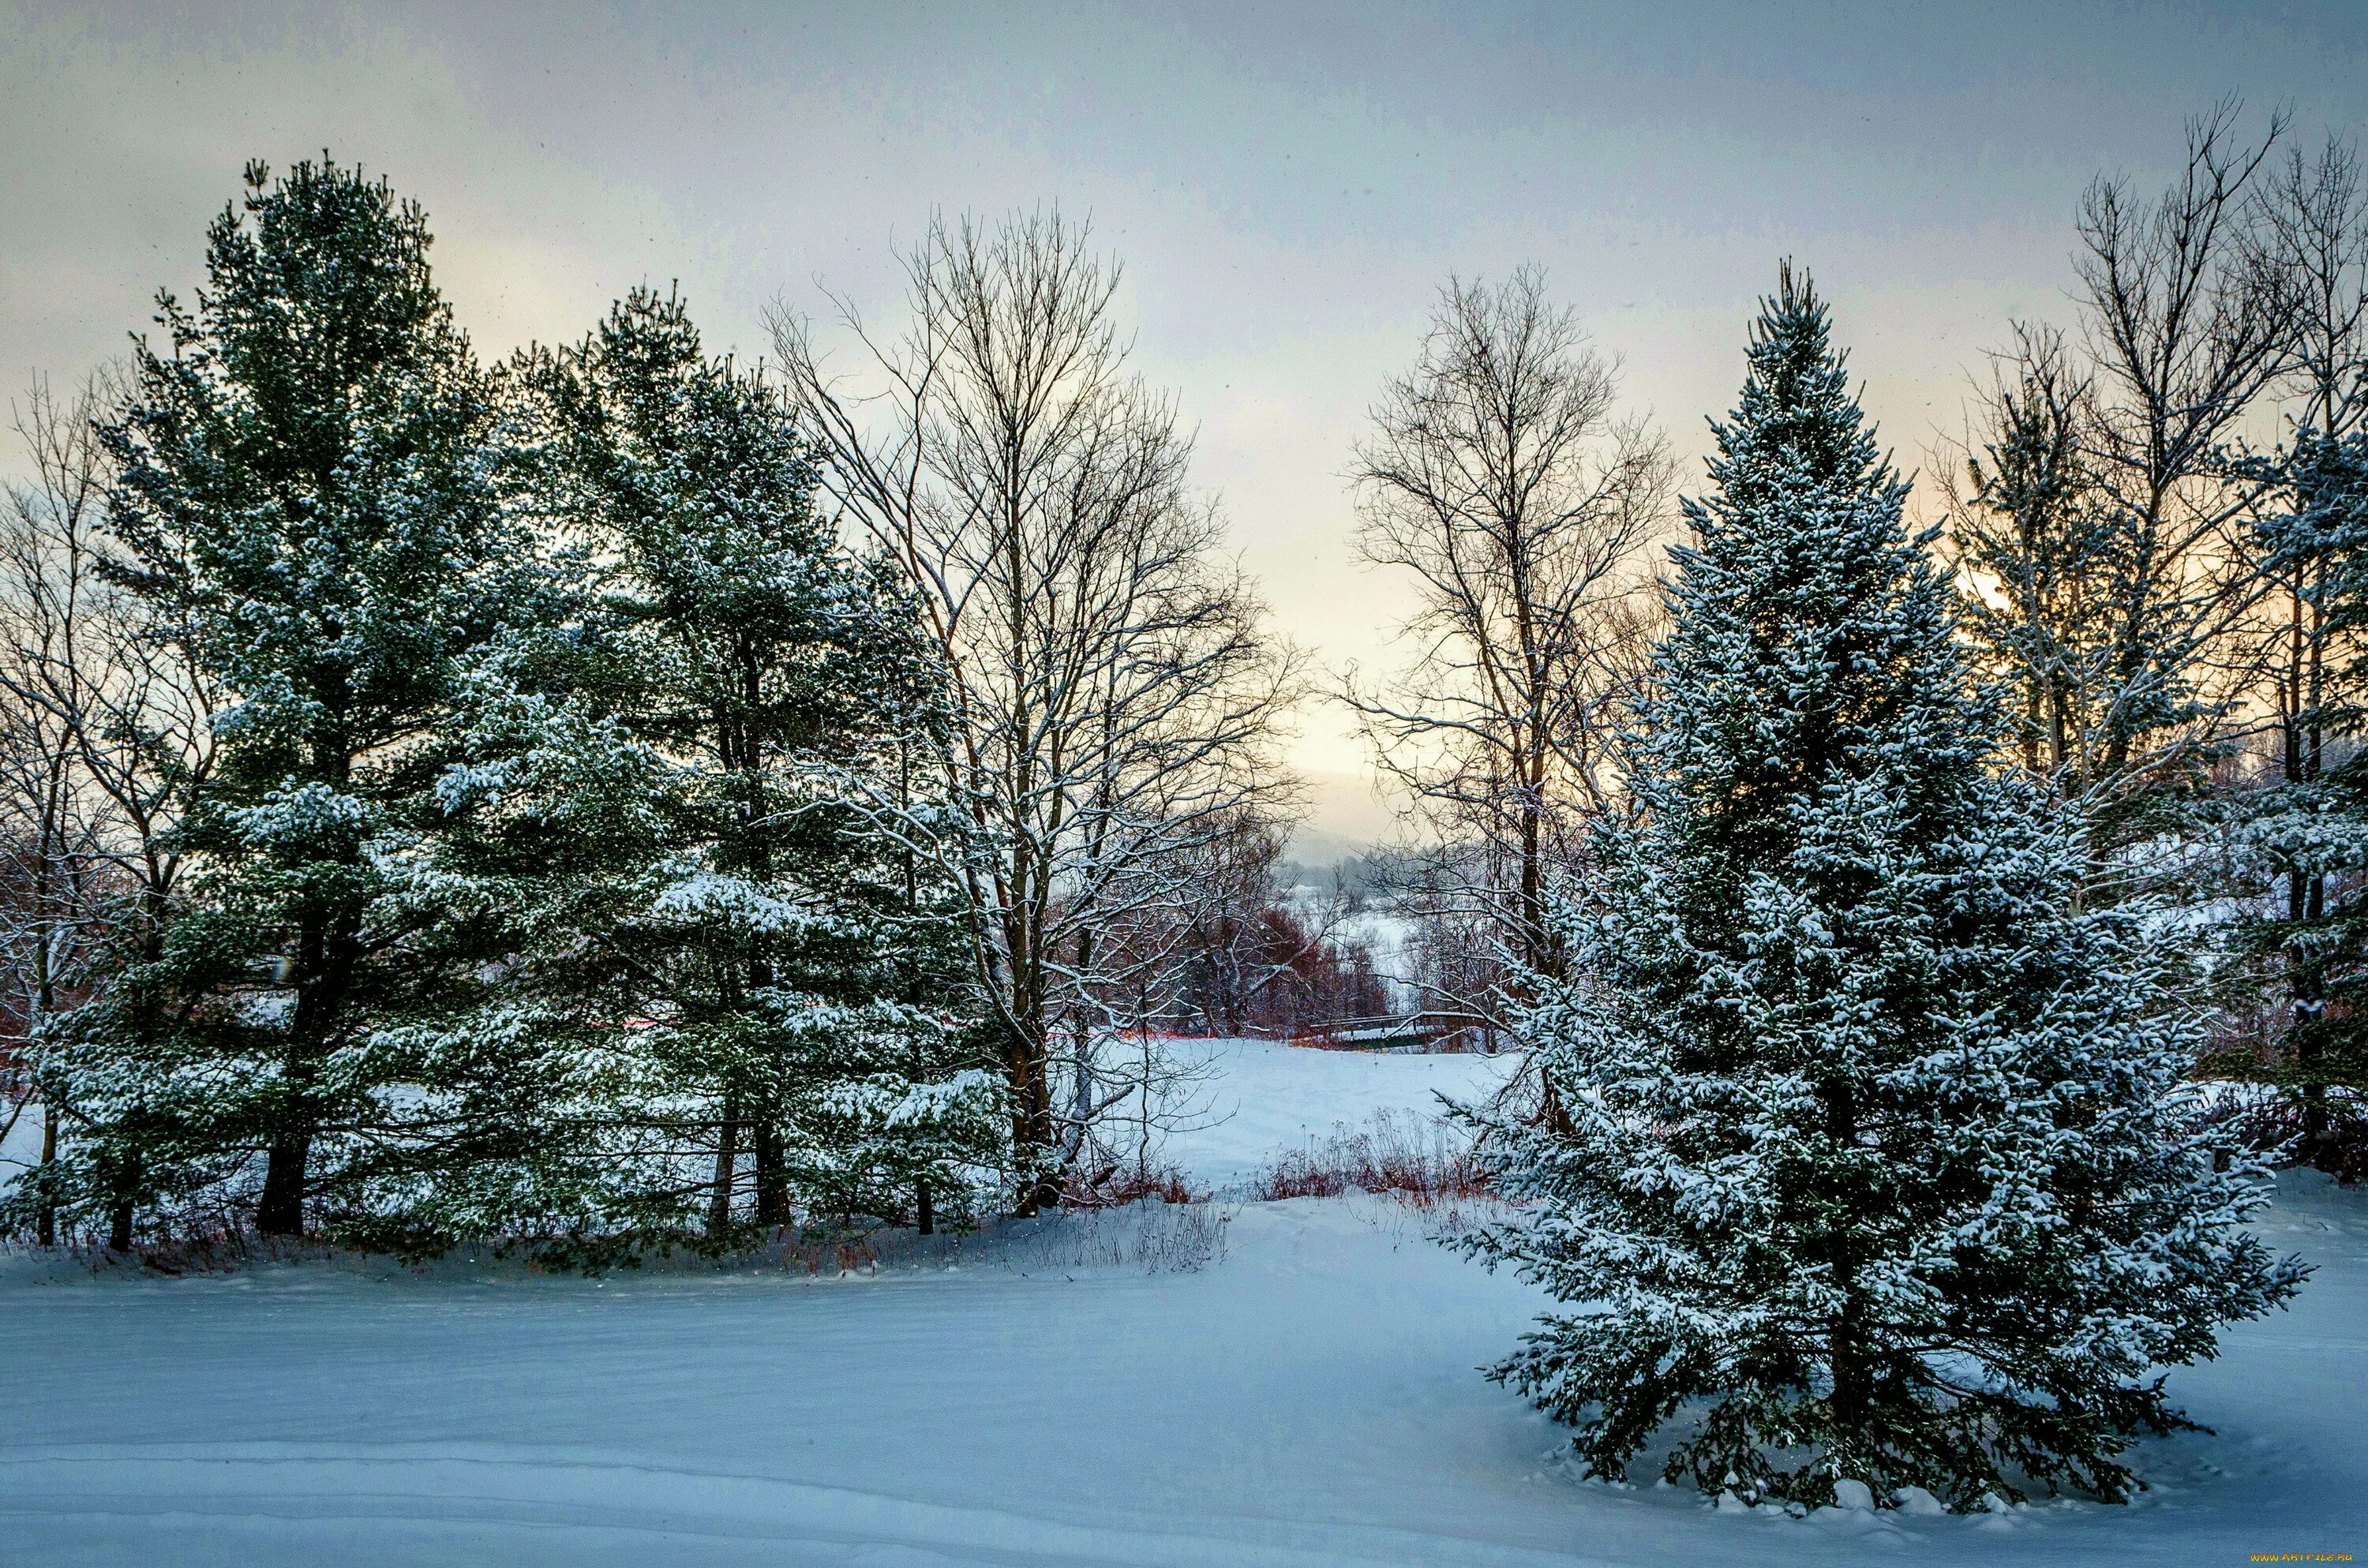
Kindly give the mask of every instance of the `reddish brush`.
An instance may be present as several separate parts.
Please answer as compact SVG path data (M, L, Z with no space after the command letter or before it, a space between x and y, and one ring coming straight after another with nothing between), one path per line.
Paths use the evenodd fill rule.
M1073 1175L1064 1187L1062 1200L1064 1206L1078 1208L1112 1208L1150 1198L1172 1205L1203 1201L1208 1194L1191 1189L1181 1172L1172 1167L1122 1169L1113 1165L1087 1176Z
M823 1238L811 1241L793 1237L779 1243L779 1256L785 1267L819 1275L826 1271L841 1274L860 1272L876 1266L880 1258L868 1241L861 1238L833 1240Z
M1346 1171L1320 1165L1311 1153L1300 1153L1285 1156L1261 1176L1258 1196L1266 1200L1309 1197L1338 1197L1349 1189L1350 1180Z
M1350 1190L1391 1195L1415 1208L1429 1209L1442 1203L1482 1197L1490 1192L1486 1174L1468 1147L1443 1127L1411 1115L1377 1115L1369 1128L1338 1132L1323 1142L1282 1156L1260 1176L1258 1197L1269 1200L1304 1197L1338 1197Z

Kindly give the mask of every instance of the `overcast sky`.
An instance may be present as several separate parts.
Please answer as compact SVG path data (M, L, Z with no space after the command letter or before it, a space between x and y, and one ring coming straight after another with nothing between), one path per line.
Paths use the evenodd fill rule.
M429 210L441 282L483 349L576 335L634 282L679 280L713 345L757 353L769 301L819 311L821 284L891 312L896 253L936 209L992 214L1048 204L1090 220L1127 268L1124 304L1147 375L1176 389L1200 432L1199 469L1285 628L1326 662L1381 658L1399 593L1354 565L1342 468L1379 382L1409 361L1436 288L1451 272L1490 278L1531 259L1625 368L1626 396L1692 455L1737 385L1745 321L1787 253L1814 269L1889 445L1916 468L2010 318L2068 319L2070 217L2082 185L2100 168L2157 183L2179 154L2181 120L2226 93L2293 108L2306 140L2368 119L2368 5L1537 6L720 6L462 5L93 6L0 2L0 385L80 375L145 321L154 290L196 282L205 222L235 192L242 163L330 152L383 172ZM1299 751L1311 769L1360 770L1336 720L1315 713Z

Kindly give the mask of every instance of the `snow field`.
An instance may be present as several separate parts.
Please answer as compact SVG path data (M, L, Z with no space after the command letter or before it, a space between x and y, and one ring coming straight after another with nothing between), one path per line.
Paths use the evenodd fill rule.
M1187 1216L1160 1205L1020 1226L939 1249L890 1250L878 1271L835 1277L658 1269L591 1279L541 1277L461 1257L417 1273L359 1258L168 1281L0 1262L0 1563L58 1564L962 1564L1285 1568L1370 1564L2244 1562L2252 1551L2360 1551L2368 1503L2368 1196L2297 1175L2260 1228L2320 1267L2292 1311L2232 1331L2220 1362L2173 1374L2180 1401L2217 1433L2147 1445L2138 1467L2156 1486L2127 1509L2059 1503L1972 1518L1825 1510L1805 1519L1712 1509L1690 1491L1578 1480L1551 1424L1474 1370L1512 1347L1543 1300L1427 1241L1427 1219L1382 1198L1217 1203L1199 1211L1224 1238L1199 1266L1168 1266ZM1365 1058L1269 1046L1225 1047L1212 1091L1246 1114L1178 1139L1169 1150L1201 1183L1246 1181L1275 1149L1427 1097L1457 1075L1505 1070L1474 1058Z

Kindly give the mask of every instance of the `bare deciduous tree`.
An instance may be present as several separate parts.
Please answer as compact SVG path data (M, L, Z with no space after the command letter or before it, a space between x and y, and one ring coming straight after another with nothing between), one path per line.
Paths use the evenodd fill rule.
M46 1094L30 1068L39 1044L60 1009L90 916L88 893L102 828L93 822L81 751L83 643L98 594L87 543L105 503L87 393L62 404L45 381L37 381L15 410L14 426L32 459L30 478L10 487L0 523L0 812L5 812L6 897L0 908L7 983L8 1038L3 1044L12 1074L28 1074L42 1114L41 1165L57 1160L61 1119L53 1088ZM45 1191L35 1225L41 1245L56 1240L56 1205ZM11 1111L19 1115L27 1098L18 1096Z
M1417 606L1402 634L1414 649L1409 665L1385 686L1367 684L1351 669L1342 686L1383 770L1405 793L1415 819L1444 849L1446 893L1476 903L1484 921L1529 969L1551 971L1554 959L1542 901L1554 858L1571 853L1573 827L1606 806L1605 767L1621 703L1640 670L1650 615L1641 551L1666 524L1674 468L1657 434L1616 412L1616 365L1589 348L1574 312L1549 303L1542 273L1531 267L1494 289L1453 280L1441 293L1416 366L1383 392L1354 463L1364 559L1414 578Z
M2268 651L2257 614L2264 591L2249 528L2269 482L2248 458L2247 424L2291 370L2301 293L2277 241L2271 179L2286 121L2274 117L2257 140L2239 134L2240 105L2231 98L2190 122L2181 170L2157 197L2139 198L2123 178L2092 181L2077 213L2079 335L2020 323L1990 383L1977 394L1977 428L1940 464L1950 540L1974 594L1973 630L2016 701L2018 760L2088 812L2108 881L2140 871L2116 856L2162 828L2158 807L2195 786L2260 677Z
M1308 1037L1386 1012L1390 997L1369 947L1348 934L1348 895L1284 884L1283 856L1288 824L1247 814L1192 853L1189 901L1171 900L1130 913L1118 928L1131 958L1130 989L1113 1000L1112 1012L1134 1025L1212 1036Z
M30 479L11 488L0 524L0 761L15 886L8 903L7 960L16 1046L37 1063L33 1086L43 1110L42 1162L52 1164L66 1123L96 1131L95 1108L78 1104L48 1028L111 969L157 957L178 892L184 860L170 836L190 795L211 768L215 697L173 638L106 574L104 521L109 470L93 425L112 393L103 376L63 402L38 381L17 410L16 427L32 459ZM110 1165L116 1188L107 1203L110 1245L128 1246L139 1172ZM45 1245L56 1236L55 1204L45 1191L35 1229Z
M1297 655L1268 633L1252 589L1224 552L1219 516L1188 483L1190 446L1173 403L1132 377L1112 310L1119 269L1089 249L1087 230L1053 214L985 225L935 221L906 262L909 321L898 337L875 336L845 300L833 301L866 361L860 383L843 383L826 369L805 319L777 310L772 324L780 363L823 454L829 494L912 588L943 664L947 704L935 812L894 811L895 831L952 866L967 892L977 979L1003 1033L1023 1212L1051 1201L1104 1113L1137 1091L1100 1046L1108 1021L1097 998L1125 990L1111 922L1151 903L1187 898L1191 849L1284 789L1271 751L1277 719L1296 695Z
M2261 190L2258 205L2276 265L2286 278L2294 313L2289 380L2299 406L2293 411L2295 438L2303 442L2339 441L2357 431L2368 415L2368 189L2363 189L2356 148L2331 137L2314 159L2294 148ZM2317 777L2324 767L2329 627L2324 608L2326 562L2310 551L2288 551L2292 559L2272 564L2278 626L2270 658L2283 776L2292 783ZM2295 918L2308 900L2297 885Z
M2089 187L2078 212L2080 301L2091 371L2081 426L2085 470L2114 538L2110 569L2091 607L2109 648L2079 789L2108 823L2197 765L2259 666L2242 634L2260 596L2240 530L2261 489L2231 457L2248 415L2287 371L2295 338L2296 290L2262 220L2257 193L2288 122L2275 116L2257 140L2239 134L2240 104L2230 98L2190 122L2182 171L2151 201L2134 197L2126 180L2100 178Z

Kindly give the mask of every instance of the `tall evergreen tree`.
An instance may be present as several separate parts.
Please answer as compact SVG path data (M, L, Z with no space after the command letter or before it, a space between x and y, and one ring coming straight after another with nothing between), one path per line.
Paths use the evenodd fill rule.
M1468 1245L1571 1302L1494 1372L1580 1430L1576 1446L1597 1471L1616 1476L1667 1423L1690 1415L1665 1473L1755 1500L1827 1503L1850 1480L1884 1500L1913 1484L1962 1509L2037 1483L2123 1498L2135 1478L2118 1459L2133 1437L2181 1425L2154 1369L2212 1355L2216 1327L2284 1301L2302 1275L2236 1227L2264 1195L2260 1172L2198 1126L2179 1082L2192 1037L2161 1005L2159 942L2134 909L2083 910L2079 832L2021 781L1986 769L2003 727L1995 699L1973 681L1951 586L1901 521L1907 486L1879 458L1810 283L1787 268L1754 330L1739 408L1717 432L1712 496L1691 504L1654 694L1631 741L1632 819L1606 825L1564 915L1572 979L1545 985L1523 1028L1564 1115L1537 1120L1475 1109L1515 1217L1474 1233Z
M2177 670L2149 669L2135 708L2118 688L2116 640L2100 608L2113 599L2139 551L2117 525L2120 517L2100 501L2085 451L2090 399L2058 335L2025 330L2011 367L1985 399L1989 424L1980 453L1968 455L1949 531L1964 564L1987 591L1968 597L1968 631L2009 704L2009 741L2021 766L2074 799L2097 790L2106 745L2183 716Z
M427 982L381 899L386 879L373 845L426 803L428 742L449 713L461 655L494 631L511 593L507 569L524 553L503 505L494 396L430 275L426 216L385 184L324 158L273 179L260 162L247 167L245 196L214 222L194 309L160 295L165 350L138 343L129 406L104 436L121 472L112 498L120 575L233 702L220 719L217 768L182 825L180 843L201 861L195 903L157 954L118 980L106 1023L137 1082L128 1086L160 1142L265 1158L255 1222L267 1235L302 1233L327 1140L367 1128L383 1110L368 1053L354 1049L378 1009Z
M379 1207L417 1242L470 1231L627 1236L780 1227L798 1214L920 1218L963 1192L966 1168L995 1161L1000 1102L971 1063L955 905L892 838L868 830L866 803L890 804L904 751L925 741L934 687L905 605L881 576L847 556L814 505L814 464L789 410L760 376L706 356L683 302L638 290L578 348L527 356L518 376L539 410L538 494L580 584L574 620L508 639L484 663L468 728L440 782L444 817L407 858L417 903L481 974L475 996L390 1030L434 1093L419 1106L416 1173L393 1172Z

